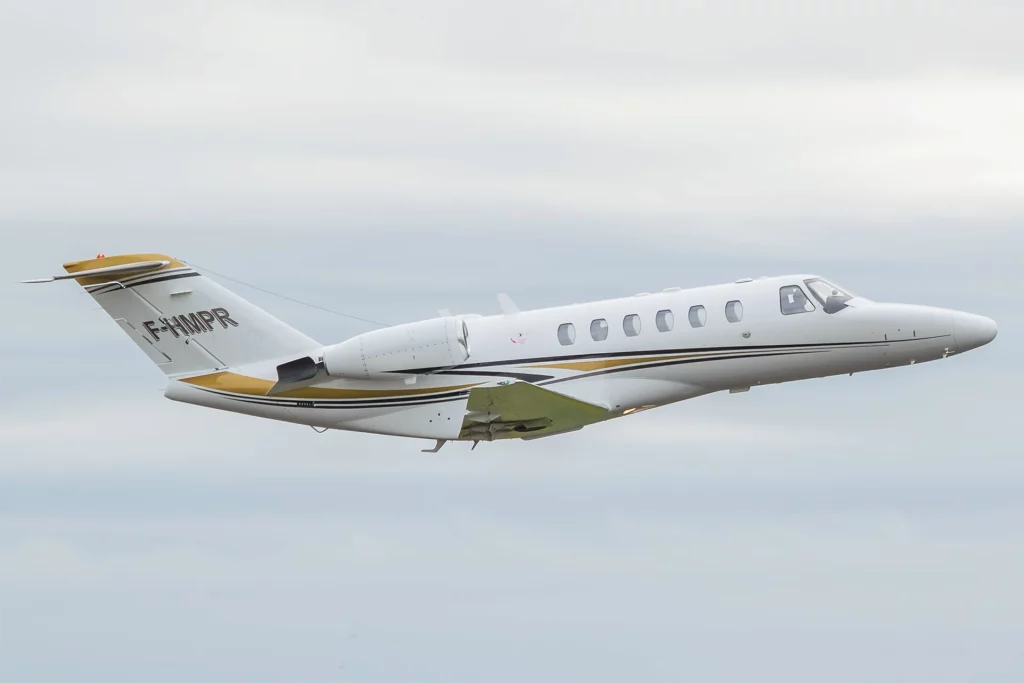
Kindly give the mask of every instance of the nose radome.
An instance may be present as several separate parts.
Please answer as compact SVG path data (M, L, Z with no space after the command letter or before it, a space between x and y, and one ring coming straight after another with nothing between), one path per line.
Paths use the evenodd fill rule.
M962 352L982 346L992 341L997 335L998 328L995 322L991 319L983 316L960 312L956 312L954 316L954 336L958 351Z

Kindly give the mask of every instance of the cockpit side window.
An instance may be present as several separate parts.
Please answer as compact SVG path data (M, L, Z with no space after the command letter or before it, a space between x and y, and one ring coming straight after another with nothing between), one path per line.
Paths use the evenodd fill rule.
M822 306L826 314L833 314L847 307L847 302L854 296L843 290L837 286L821 278L805 279L805 283L812 294Z
M780 308L783 315L790 315L814 311L815 307L799 285L788 285L780 288Z

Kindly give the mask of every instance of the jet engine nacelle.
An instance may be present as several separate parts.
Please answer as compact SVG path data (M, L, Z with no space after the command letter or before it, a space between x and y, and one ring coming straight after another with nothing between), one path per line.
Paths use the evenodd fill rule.
M448 316L371 331L323 349L322 364L328 376L349 379L372 379L390 376L409 370L449 368L464 363L470 356L468 332L465 320L458 317Z

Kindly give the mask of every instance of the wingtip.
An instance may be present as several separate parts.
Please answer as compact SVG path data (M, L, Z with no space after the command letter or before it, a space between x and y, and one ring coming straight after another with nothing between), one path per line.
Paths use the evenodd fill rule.
M519 313L520 311L518 307L507 293L499 293L497 297L501 310L504 315L514 315Z

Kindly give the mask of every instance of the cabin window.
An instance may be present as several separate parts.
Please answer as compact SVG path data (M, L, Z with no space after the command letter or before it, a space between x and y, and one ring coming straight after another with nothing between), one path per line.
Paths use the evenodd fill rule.
M706 318L707 316L705 308L699 305L697 306L693 306L689 309L688 316L689 322L692 327L697 328L703 327L706 323Z
M656 323L657 329L661 332L669 332L673 329L674 323L674 317L672 311L667 309L656 312Z
M631 314L624 317L623 322L623 330L627 337L632 337L640 335L641 325L640 317L635 314Z
M783 315L788 315L814 311L815 307L800 286L795 285L780 287L780 307Z
M743 307L741 302L737 300L733 300L728 302L725 307L725 313L727 320L731 323L736 323L741 321L743 317Z
M575 329L573 324L569 323L565 323L558 326L557 335L558 339L561 345L565 346L572 345L575 340Z
M590 329L591 336L594 341L603 341L607 339L609 327L607 321L604 319L596 319L591 322Z

